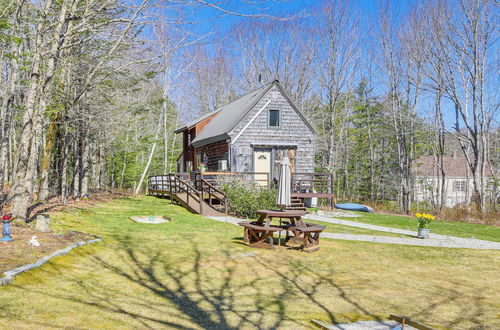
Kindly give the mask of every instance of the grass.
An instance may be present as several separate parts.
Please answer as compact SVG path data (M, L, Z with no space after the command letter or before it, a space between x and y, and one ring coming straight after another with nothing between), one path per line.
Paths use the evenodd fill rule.
M320 225L325 226L324 231L334 233L350 234L369 235L375 235L397 237L405 236L404 235L387 232L380 231L361 228L354 227L345 225L334 224L318 220L307 219L306 222ZM274 218L273 223L278 225L278 220ZM253 221L257 221L257 218L254 218Z
M477 224L453 221L438 220L431 222L430 227L431 233L461 237L466 238L473 238L500 242L500 227ZM417 223L414 217L397 216L384 214L380 214L361 212L352 212L359 215L359 217L351 218L337 217L340 219L382 226L416 231Z
M80 248L63 257L56 258L39 269L20 275L11 285L0 287L0 328L148 328L216 329L239 328L252 329L287 328L297 329L310 327L309 320L313 318L328 322L341 322L385 318L390 314L405 315L439 328L499 328L498 311L500 307L499 279L500 251L415 247L322 239L320 252L308 254L293 250L268 251L250 248L241 243L242 230L235 226L206 219L160 199L144 197L117 200L88 209L80 209L52 214L51 219L57 230L82 230L104 236L104 242ZM149 215L163 214L173 218L172 223L156 225L137 224L127 219L130 215Z
M327 222L307 219L306 222L311 223L317 224L325 226L325 232L338 233L346 234L367 235L387 236L394 237L400 237L404 235L387 232L373 230L343 225L329 223Z

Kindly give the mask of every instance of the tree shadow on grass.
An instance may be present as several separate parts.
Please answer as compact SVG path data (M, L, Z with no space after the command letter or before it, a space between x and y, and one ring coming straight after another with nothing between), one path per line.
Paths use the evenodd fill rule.
M200 249L196 243L192 241L184 259L175 259L168 251L149 249L124 235L115 246L112 258L83 255L92 258L95 276L84 275L77 278L57 264L48 264L61 282L70 282L54 291L40 290L40 294L99 309L109 322L124 323L123 315L132 318L143 328L167 327L182 329L202 328L221 329L253 328L258 329L269 329L282 327L295 328L305 326L292 313L291 306L297 302L315 306L319 312L327 316L331 323L345 322L345 318L339 319L334 306L325 303L326 292L333 292L342 304L350 306L349 310L372 319L380 319L379 315L373 313L356 299L348 294L345 287L333 279L334 267L328 267L327 271L318 271L307 257L290 259L289 263L272 263L276 259L268 254L237 252L224 252L210 255ZM436 309L452 302L461 295L458 291L453 295L443 296L429 302L426 308L408 316L422 320ZM288 253L275 250L276 258L286 258ZM460 325L464 320L459 316L448 325ZM247 274L243 277L239 268L243 263ZM475 325L480 325L480 317L471 320Z
M471 324L467 328L480 329L485 329L484 322L484 318L486 318L484 307L485 297L481 294L475 295L472 297L468 297L467 303L464 303L464 293L452 288L446 289L446 296L437 292L432 287L423 292L429 297L429 302L424 308L416 309L411 316L416 319L426 324L426 319L432 318L436 310L442 309L443 306L453 306L459 308L459 312L457 312L455 317L451 317L441 324L441 326L450 329L464 328L463 324L466 322ZM478 293L485 291L485 292L492 289L484 287Z
M224 255L219 262L211 266L203 265L207 260L193 242L190 260L172 260L166 253L142 250L129 244L122 244L117 259L109 261L99 257L93 257L96 269L100 269L100 275L109 274L114 278L118 277L119 285L109 286L96 277L91 280L80 280L68 275L56 265L52 265L60 281L70 281L80 289L73 292L59 287L56 292L38 291L38 293L54 298L94 307L112 314L126 315L133 318L145 328L162 326L183 329L199 328L222 329L233 329L249 327L258 329L267 328L279 328L285 320L290 324L297 324L294 320L287 317L284 302L290 294L285 286L277 288L275 297L270 301L262 298L266 293L266 287L258 284L266 278L254 277L249 281L236 276L236 263L228 253ZM251 287L251 296L242 295L242 291L248 292ZM267 322L266 326L261 325L264 318ZM241 304L242 299L247 302Z
M289 291L287 286L283 285L274 288L275 294L271 301L265 299L268 289L265 285L260 285L268 279L264 276L258 276L258 270L253 267L253 276L247 279L241 277L236 274L237 268L234 256L227 252L217 258L215 264L210 264L210 257L204 256L195 243L192 243L191 251L193 255L189 265L166 259L163 254L157 253L148 257L144 262L133 249L125 248L125 261L130 265L125 269L113 266L102 259L98 261L101 266L145 288L157 296L174 304L184 317L201 327L213 329L237 329L242 327L263 328L277 328L286 321L292 324L297 323L292 319L286 316L286 309L284 301L292 295ZM241 300L248 300L242 306ZM267 324L263 326L263 320L267 320ZM131 269L135 269L132 274Z

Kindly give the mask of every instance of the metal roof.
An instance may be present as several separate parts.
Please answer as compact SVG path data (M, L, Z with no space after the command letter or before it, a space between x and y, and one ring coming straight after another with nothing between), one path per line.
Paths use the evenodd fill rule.
M229 133L259 101L275 84L278 87L284 96L294 109L304 121L314 134L316 134L315 130L305 117L296 107L285 92L277 80L272 82L239 98L216 111L220 111L220 113L211 120L204 128L201 132L192 142L192 146L199 147L211 143L224 140L230 138ZM198 119L197 122L201 120L203 119Z
M207 118L208 118L214 114L218 113L221 109L222 108L219 108L200 117L196 119L181 127L174 131L176 134L181 132L187 129L192 127L201 121Z
M198 147L210 143L220 141L229 138L228 134L238 123L244 116L267 92L274 85L274 82L263 87L253 91L243 96L221 108L219 114L207 124L201 132L192 142L193 146Z

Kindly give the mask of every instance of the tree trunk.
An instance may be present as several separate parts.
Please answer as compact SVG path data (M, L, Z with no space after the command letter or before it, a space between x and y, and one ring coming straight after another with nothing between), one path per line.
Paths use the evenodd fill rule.
M56 143L57 135L59 127L59 122L61 118L60 114L51 116L45 140L45 144L43 148L40 169L40 180L39 187L38 200L44 201L48 198L49 192L49 171L50 171L53 159L53 149Z
M158 121L156 132L154 138L154 140L149 153L148 159L143 172L139 181L137 185L134 190L134 194L139 194L141 190L142 184L149 170L154 154L158 138L161 130L162 124L162 116L166 116L166 113L162 112Z
M73 156L74 154L73 175L73 194L72 194L75 199L80 197L81 167L81 153L80 142L79 144L80 137L77 136L75 139L74 145L74 149Z
M68 141L69 135L65 132L65 137L63 143L62 157L61 176L60 190L61 200L63 204L64 205L65 205L67 201L68 191L67 172L68 174L68 161L69 161L68 157L70 149L70 142Z
M89 180L89 168L90 164L89 151L90 144L88 138L88 131L85 131L83 137L82 142L81 175L81 189L80 198L88 198Z
M14 219L26 220L27 216L27 211L32 191L37 161L37 153L42 136L43 122L43 118L45 110L47 94L51 87L51 83L56 67L56 63L58 58L67 10L65 1L61 4L59 14L53 31L50 50L47 58L45 58L44 39L47 24L50 24L48 17L53 5L53 0L46 0L39 22L36 29L36 36L34 50L32 60L32 70L28 85L26 96L22 130L17 159L16 170L12 192L12 209Z

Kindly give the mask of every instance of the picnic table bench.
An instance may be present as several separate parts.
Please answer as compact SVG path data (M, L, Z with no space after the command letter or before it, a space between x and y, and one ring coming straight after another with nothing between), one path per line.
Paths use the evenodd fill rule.
M286 233L285 244L289 242L301 243L303 247L303 251L308 252L313 252L319 250L319 242L320 234L325 228L325 226L302 222L303 226L293 226L291 225L286 228ZM289 235L290 232L293 235Z
M245 221L239 222L240 226L244 227L244 242L253 247L270 249L274 249L274 244L273 239L274 233L284 231L286 232L285 244L289 242L299 243L303 246L303 251L308 252L313 252L319 250L319 240L320 234L326 227L314 224L306 223L300 218L307 213L300 211L259 210L258 209L259 218L257 221ZM280 226L271 225L271 218L280 218ZM281 219L289 219L282 222Z
M250 246L255 247L270 249L274 249L273 234L284 229L280 227L270 226L265 226L260 224L256 224L256 222L246 221L237 223L244 228L244 242L248 243ZM269 239L269 243L265 243L267 239Z

